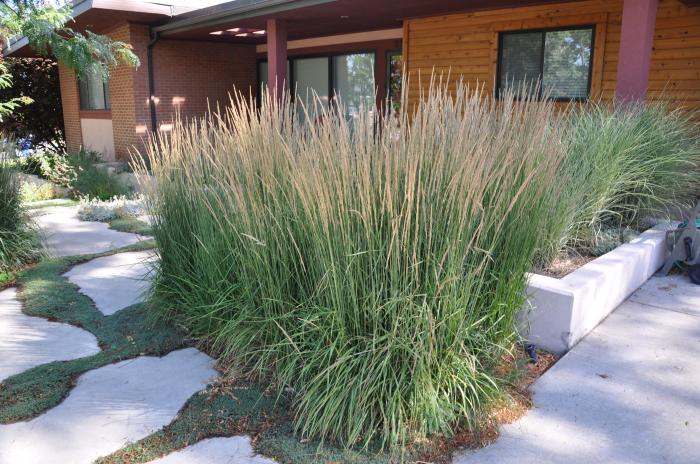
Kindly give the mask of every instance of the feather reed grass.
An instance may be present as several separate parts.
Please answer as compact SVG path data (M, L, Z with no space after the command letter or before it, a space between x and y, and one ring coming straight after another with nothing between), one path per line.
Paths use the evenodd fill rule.
M189 123L177 122L171 135L152 146L148 158L156 187L147 196L161 258L153 292L161 315L184 325L196 336L214 345L230 363L294 389L295 425L299 434L347 445L396 449L418 437L451 433L456 424L476 425L491 403L504 395L495 367L517 340L516 315L524 300L525 276L546 236L547 217L562 189L553 181L566 154L554 104L531 100L498 102L462 85L451 95L443 84L435 84L413 111L362 111L352 122L344 118L341 103L329 109L317 101L313 109L294 105L287 94L279 101L268 96L258 105L237 95L228 109Z

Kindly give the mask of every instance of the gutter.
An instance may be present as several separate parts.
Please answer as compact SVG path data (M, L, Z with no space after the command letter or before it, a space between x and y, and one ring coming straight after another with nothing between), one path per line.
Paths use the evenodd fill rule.
M217 7L211 7L211 13L198 16L184 18L170 23L155 27L154 30L163 37L178 33L239 20L264 16L287 11L334 2L338 0L254 0L244 3L239 0L229 7L225 8Z
M153 28L149 28L150 35L151 39L147 47L147 54L148 66L147 64L149 95L149 103L151 126L152 132L156 138L158 134L157 122L158 124L157 117L155 97L155 78L154 74L153 51L154 47L160 39L160 35L158 31L154 31Z

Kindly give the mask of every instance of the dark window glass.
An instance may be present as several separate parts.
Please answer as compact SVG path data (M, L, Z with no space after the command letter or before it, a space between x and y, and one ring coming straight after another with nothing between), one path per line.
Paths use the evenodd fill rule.
M103 78L99 72L88 72L84 78L79 81L80 107L84 110L105 110L110 108L109 84Z
M354 117L362 107L369 108L375 103L375 86L374 71L375 57L374 53L348 54L290 58L288 62L288 81L292 83L296 98L307 105L307 110L313 106L313 99L318 98L323 104L329 104L333 96L339 96L342 100L347 112L348 117ZM258 66L258 84L261 91L267 87L267 81L268 65L267 61L259 61Z
M388 54L387 65L388 68L387 73L388 97L391 105L397 110L399 109L401 101L402 84L403 74L403 58L401 52L391 52Z
M553 98L562 100L577 99L586 99L589 95L594 27L564 30L515 32L501 34L500 40L498 78L498 89L499 93L511 88L516 97L535 88L537 82L541 82L540 95L545 94Z

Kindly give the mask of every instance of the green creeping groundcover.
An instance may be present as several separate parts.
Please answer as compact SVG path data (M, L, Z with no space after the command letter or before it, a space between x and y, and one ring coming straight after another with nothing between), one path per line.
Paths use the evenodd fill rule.
M38 366L5 380L0 388L0 423L6 424L30 419L57 405L67 396L78 376L84 372L123 360L143 355L162 355L190 344L182 332L167 324L160 322L156 324L148 319L146 304L138 304L110 316L103 315L88 297L79 292L78 288L61 275L72 266L99 257L126 251L134 251L153 247L153 242L145 241L136 245L102 254L76 257L47 259L18 275L16 281L20 289L19 297L23 304L23 310L27 315L42 317L52 321L68 323L82 328L92 333L97 339L102 351L94 356L67 361L54 362Z
M102 351L95 355L69 361L54 362L38 366L6 379L0 386L0 425L29 420L58 405L70 392L79 376L87 371L120 361L145 355L160 356L193 344L182 331L163 321L156 321L149 316L148 303L137 304L110 316L103 315L89 298L63 276L72 266L97 258L123 252L144 250L154 247L152 240L100 254L46 259L15 276L24 313L78 326L95 335ZM98 461L102 464L113 463L142 463L210 437L249 434L254 435L256 451L284 463L341 462L364 464L386 463L391 460L383 454L341 450L332 446L320 447L318 442L301 440L294 435L287 412L289 408L288 399L253 383L239 383L229 388L222 388L216 384L194 395L185 405L173 422L161 430Z

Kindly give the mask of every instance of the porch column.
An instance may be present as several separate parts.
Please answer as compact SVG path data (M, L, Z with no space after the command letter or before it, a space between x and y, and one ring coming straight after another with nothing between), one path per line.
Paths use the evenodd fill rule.
M624 0L617 72L616 97L621 100L644 100L647 91L658 3L658 0Z
M268 89L272 92L279 98L283 95L287 78L287 24L282 20L272 18L267 20L267 43L268 65Z

